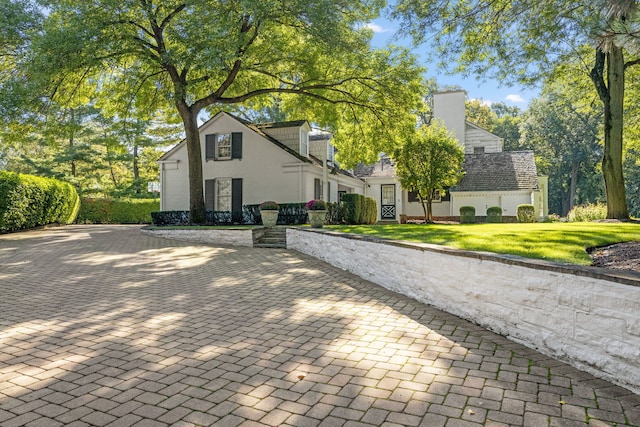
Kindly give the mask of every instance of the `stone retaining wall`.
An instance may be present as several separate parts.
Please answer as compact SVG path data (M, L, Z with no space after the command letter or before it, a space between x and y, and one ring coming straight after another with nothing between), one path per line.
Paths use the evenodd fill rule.
M464 318L595 375L640 393L640 274L584 267L578 267L501 255L464 251L423 244L413 244L311 229L287 229L287 247L318 258L384 287Z
M231 228L217 229L174 229L144 228L140 230L144 233L165 238L191 241L196 243L244 246L253 247L252 229L235 229Z

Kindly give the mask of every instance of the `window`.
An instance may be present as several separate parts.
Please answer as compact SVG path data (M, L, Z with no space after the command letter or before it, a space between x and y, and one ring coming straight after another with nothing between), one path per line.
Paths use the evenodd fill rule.
M342 201L342 196L348 192L341 190L339 191L338 192L338 200L339 202Z
M242 159L242 133L240 132L231 133L209 134L205 136L205 140L206 160L219 160Z
M321 179L315 178L314 181L314 199L323 199L323 184Z
M215 211L224 211L228 212L233 211L242 212L242 196L243 180L240 178L218 178L214 179L205 180L205 206L206 210Z
M300 129L300 155L305 156L303 157L308 157L309 151L309 141L308 132L302 129Z
M232 179L216 179L215 184L215 210L220 211L232 211Z
M485 153L485 148L483 147L474 147L474 154L481 154Z

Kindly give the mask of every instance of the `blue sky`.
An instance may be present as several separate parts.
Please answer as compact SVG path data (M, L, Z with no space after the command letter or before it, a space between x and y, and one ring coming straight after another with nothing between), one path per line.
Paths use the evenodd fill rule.
M531 100L539 96L539 91L521 86L507 86L496 80L485 78L478 79L474 76L468 77L447 74L443 71L428 63L426 52L429 47L425 45L413 48L410 39L394 38L399 27L397 23L383 18L379 18L366 25L374 31L373 47L383 47L391 40L393 44L411 48L413 53L418 57L422 65L427 68L426 77L434 77L440 86L449 86L456 85L467 91L468 99L481 99L488 103L503 102L511 106L516 106L525 110Z

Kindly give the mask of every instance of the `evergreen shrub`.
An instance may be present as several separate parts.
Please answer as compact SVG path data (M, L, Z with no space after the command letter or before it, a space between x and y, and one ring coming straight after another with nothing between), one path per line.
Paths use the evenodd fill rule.
M0 171L0 232L13 231L55 223L68 224L73 222L80 206L80 199L74 187L69 183L53 179L4 171Z
M517 216L518 222L525 223L531 223L536 222L535 207L531 204L522 204L517 206Z
M461 206L460 209L460 223L463 224L475 223L476 222L475 213L475 207L471 206Z
M487 213L486 222L489 223L502 223L502 208L498 206L492 206L487 209Z

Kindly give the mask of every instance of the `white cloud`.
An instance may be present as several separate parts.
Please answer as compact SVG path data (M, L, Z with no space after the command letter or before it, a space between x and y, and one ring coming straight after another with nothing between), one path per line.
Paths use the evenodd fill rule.
M518 94L510 94L505 97L505 99L508 101L515 103L526 103L526 101L523 97Z
M486 100L482 98L472 98L469 100L474 101L479 101L481 105L487 106L489 107L495 102L491 100Z
M385 33L393 31L391 30L393 29L385 28L375 23L371 22L366 24L363 26L370 29L375 33Z

